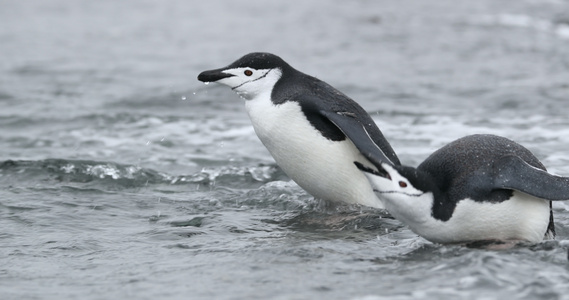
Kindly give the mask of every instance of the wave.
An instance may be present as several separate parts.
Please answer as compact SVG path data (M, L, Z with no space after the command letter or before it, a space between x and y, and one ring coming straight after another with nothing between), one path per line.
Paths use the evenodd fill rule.
M194 174L186 175L173 175L134 165L87 160L49 159L35 161L21 160L7 160L0 163L0 185L16 185L57 182L64 183L85 183L126 188L144 187L150 184L183 185L187 184L214 185L259 185L271 181L285 179L286 175L275 165L262 165L254 167L228 167L208 168Z

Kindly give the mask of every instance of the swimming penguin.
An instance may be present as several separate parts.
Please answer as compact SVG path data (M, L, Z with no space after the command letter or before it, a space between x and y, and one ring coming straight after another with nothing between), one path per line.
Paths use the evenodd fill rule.
M380 155L394 165L400 164L397 156L381 132L367 112L353 100L325 82L296 70L278 56L268 53L249 53L226 67L202 72L197 79L203 82L217 82L228 86L245 100L246 109L256 133L259 138L285 173L302 188L316 198L330 201L357 204L383 209L383 204L376 196L367 179L352 162L356 161L365 166L373 167L368 160L358 149L365 149L365 153ZM349 116L349 118L335 118L338 116Z
M416 168L394 164L379 155L369 159L376 168L370 168L358 162L354 162L369 179L376 193L381 196L387 209L393 216L409 226L411 230L428 240L437 243L447 244L489 241L538 243L545 238L553 238L555 234L551 206L551 201L562 200L569 200L569 178L549 174L539 160L526 148L508 139L492 135L472 135L457 140L436 151Z

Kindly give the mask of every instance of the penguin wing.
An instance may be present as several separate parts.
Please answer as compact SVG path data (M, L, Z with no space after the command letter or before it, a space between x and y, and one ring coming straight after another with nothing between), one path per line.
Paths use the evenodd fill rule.
M394 165L401 165L398 157L373 120L366 111L354 101L339 92L335 94L330 94L325 97L317 95L300 95L292 98L299 103L303 112L311 124L325 137L333 141L341 141L346 137L350 139L358 149L368 160L373 161L389 162ZM326 89L319 89L322 91Z
M543 170L533 167L517 156L507 156L494 163L493 167L494 179L494 188L501 188L517 190L536 197L548 200L569 200L569 178L553 175Z
M337 112L320 109L319 114L327 119L332 123L345 135L351 140L362 155L375 164L383 162L388 162L395 166L401 164L395 153L387 141L383 136L369 115L366 114L368 120L363 121L366 123L361 123L353 112ZM381 141L380 143L375 141Z

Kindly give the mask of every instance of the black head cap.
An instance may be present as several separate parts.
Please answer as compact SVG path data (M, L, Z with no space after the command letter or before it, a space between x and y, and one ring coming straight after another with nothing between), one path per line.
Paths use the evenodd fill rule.
M225 69L234 68L248 67L254 69L267 69L282 68L286 68L290 67L283 59L276 55L269 53L258 52L254 52L245 55L228 66Z
M255 53L250 53L244 56L227 66L219 69L204 71L198 75L198 80L205 82L214 82L224 78L234 76L230 74L221 71L237 68L249 68L258 70L263 69L269 69L280 68L284 73L286 69L293 69L285 61L278 56L270 53L254 52Z

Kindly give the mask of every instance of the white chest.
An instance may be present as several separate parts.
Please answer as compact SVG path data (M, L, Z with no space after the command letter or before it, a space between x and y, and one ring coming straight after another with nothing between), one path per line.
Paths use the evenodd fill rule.
M261 94L253 99L246 101L246 108L256 133L277 163L287 175L309 193L315 197L327 200L351 203L357 203L373 207L383 208L383 204L375 196L367 179L354 165L353 161L367 162L349 139L335 143L322 136L307 120L298 103L291 101L276 105L271 102L268 94Z

